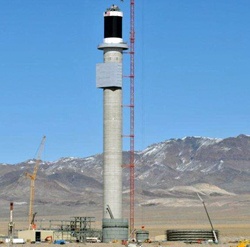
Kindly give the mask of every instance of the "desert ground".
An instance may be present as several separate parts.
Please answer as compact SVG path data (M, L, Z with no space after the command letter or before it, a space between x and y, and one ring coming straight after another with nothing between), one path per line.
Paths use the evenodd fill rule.
M166 230L179 229L186 229L190 230L195 229L199 229L210 230L211 228L208 218L202 205L198 203L191 203L187 204L185 200L177 200L165 205L159 204L141 207L138 203L135 209L135 228L140 230L142 226L149 231L150 240L152 240L152 244L143 243L143 247L174 246L180 247L188 244L181 242L170 242L166 241ZM215 198L207 203L207 207L214 229L219 230L219 246L226 246L237 247L239 240L250 239L250 196L241 196L238 197L221 199ZM69 218L73 216L80 216L95 217L95 222L93 222L91 227L97 229L101 229L102 212L101 207L80 206L72 208L72 206L62 205L57 207L45 206L36 208L39 212L37 219L37 226L39 230L40 225L39 221L44 222L51 220L51 219L61 221ZM16 231L20 229L27 229L27 216L23 216L27 213L20 207L16 207L14 213L14 219ZM7 236L9 219L7 209L3 209L3 205L1 205L2 211L0 215L0 236ZM81 243L69 243L70 246L80 246L82 245L95 247L96 244L100 247L109 246L117 246L122 244L118 242L109 244L99 243L89 243L85 244ZM129 205L124 205L124 213L129 219ZM46 243L42 243L38 246L49 245ZM24 245L33 245L29 243ZM210 245L208 243L203 244Z

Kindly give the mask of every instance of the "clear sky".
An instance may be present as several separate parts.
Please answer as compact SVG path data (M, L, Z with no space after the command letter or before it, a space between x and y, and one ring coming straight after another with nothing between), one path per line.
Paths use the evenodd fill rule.
M43 135L47 136L44 152L41 159L53 162L61 157L86 157L102 152L102 90L95 87L95 69L96 63L102 62L102 52L96 48L103 40L103 11L115 3L124 11L124 22L123 37L125 41L129 42L129 0L108 0L1 0L0 6L0 163L18 163L34 157ZM174 138L181 138L185 136L226 137L250 133L250 0L135 0L136 57L135 64L135 150L141 150L151 144ZM124 108L124 135L129 134L129 110ZM124 78L124 104L129 104L129 80ZM124 54L124 75L129 75L129 56ZM124 151L129 149L129 141L127 137L124 141Z

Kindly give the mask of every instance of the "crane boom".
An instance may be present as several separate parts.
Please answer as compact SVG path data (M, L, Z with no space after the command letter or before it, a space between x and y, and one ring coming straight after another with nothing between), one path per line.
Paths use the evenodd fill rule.
M46 141L46 136L43 136L42 140L39 146L39 148L37 154L36 161L33 173L25 173L26 177L30 179L30 198L29 211L29 215L28 219L29 229L33 228L33 224L34 226L33 222L32 224L33 214L34 196L35 192L35 182L39 165L41 161L41 155L43 151L44 147L45 139Z
M197 195L200 200L201 201L203 205L207 216L212 229L212 232L214 236L215 242L216 243L218 243L218 239L212 223L211 219L209 215L204 201L201 197L197 191Z

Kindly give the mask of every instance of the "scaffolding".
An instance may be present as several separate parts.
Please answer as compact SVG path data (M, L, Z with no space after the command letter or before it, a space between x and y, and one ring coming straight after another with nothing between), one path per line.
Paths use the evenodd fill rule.
M95 222L95 218L93 217L72 217L70 223L70 228L72 235L76 240L78 242L87 242L88 238L92 238L97 237L95 238L101 239L101 232L100 230L92 229L91 226L92 223Z
M88 242L89 239L93 239L94 238L99 240L102 239L102 231L98 229L93 229L91 224L95 222L95 217L71 217L70 220L47 220L49 221L40 220L37 224L41 230L52 230L54 233L54 239L61 239L72 242Z

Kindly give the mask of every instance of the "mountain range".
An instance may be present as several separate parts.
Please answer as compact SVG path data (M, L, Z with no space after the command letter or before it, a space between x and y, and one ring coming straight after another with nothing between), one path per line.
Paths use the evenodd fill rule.
M163 205L172 198L186 199L190 200L194 199L197 200L197 193L207 198L233 197L236 195L250 194L250 136L244 135L238 135L240 136L221 139L198 137L187 137L180 139L172 139L151 145L144 150L135 152L135 182L136 204L143 206L150 206L159 204ZM77 205L99 207L102 203L102 154L97 154L89 157L83 158L66 157L52 162L42 161L39 167L37 175L35 191L35 204L46 205L68 206L72 207ZM32 173L36 162L35 160L29 160L16 164L0 164L0 197L2 202L14 201L16 205L28 205L29 201L30 185L30 180L25 176L25 172ZM123 187L124 201L129 200L129 168L123 167ZM123 164L129 164L129 152L123 152Z

